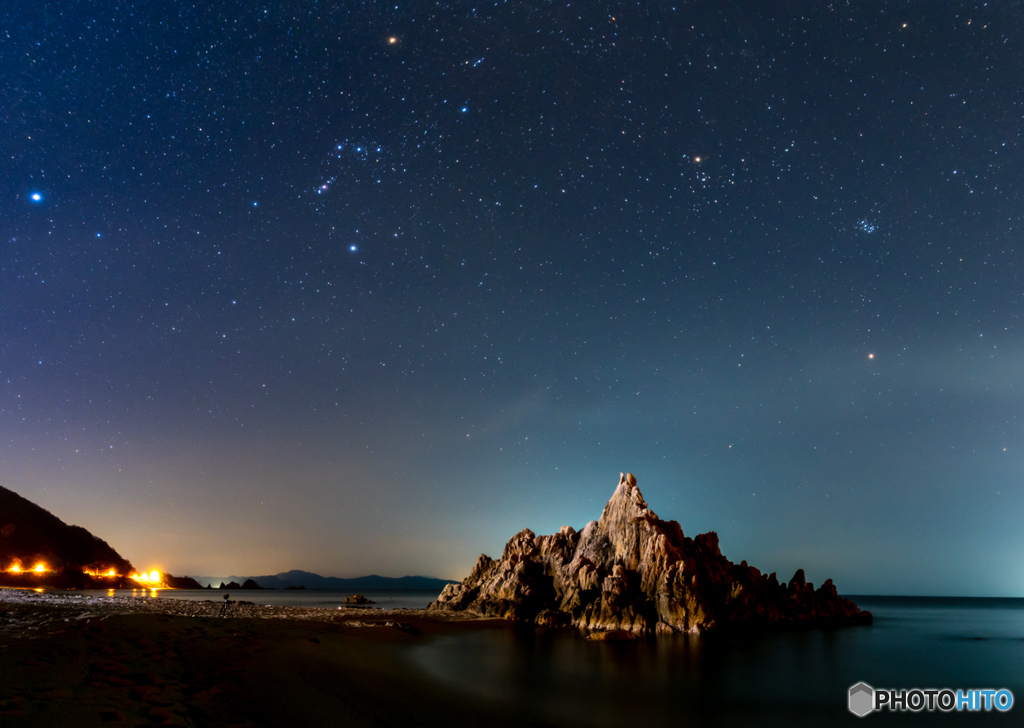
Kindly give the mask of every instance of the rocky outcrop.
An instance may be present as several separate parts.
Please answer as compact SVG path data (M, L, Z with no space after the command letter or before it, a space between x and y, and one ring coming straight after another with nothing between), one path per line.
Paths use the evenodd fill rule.
M346 604L373 604L374 602L361 594L357 594L353 595L346 596L342 601Z
M589 630L670 633L698 633L714 629L763 629L797 627L821 627L871 623L871 615L838 594L830 579L815 591L800 569L788 583L780 583L774 573L766 576L744 562L736 566L721 554L716 533L710 532L688 539L676 521L664 521L648 508L632 474L624 474L598 521L589 522L579 533L567 525L554 535L538 536L526 528L511 538L498 561L482 554L468 577L460 584L448 585L429 609L472 612L476 614L550 626L570 626Z

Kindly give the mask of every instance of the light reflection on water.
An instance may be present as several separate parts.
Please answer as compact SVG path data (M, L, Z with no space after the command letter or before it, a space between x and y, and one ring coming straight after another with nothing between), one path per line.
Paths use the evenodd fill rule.
M1024 700L1024 600L985 600L861 597L855 601L875 614L875 626L826 631L796 632L741 638L675 636L639 642L593 643L567 632L495 629L463 633L432 640L413 651L413 663L450 688L494 701L529 719L613 727L645 721L651 725L778 726L864 725L846 709L847 689L861 680L876 687L1009 688L1020 702ZM950 723L1019 725L1024 701L1006 713L943 714L939 713L872 714L863 720L886 725L929 725Z

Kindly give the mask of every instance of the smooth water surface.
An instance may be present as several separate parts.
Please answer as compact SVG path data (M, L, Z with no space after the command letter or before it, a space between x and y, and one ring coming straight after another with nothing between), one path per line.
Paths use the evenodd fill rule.
M874 713L859 719L847 711L847 690L861 680L877 688L1009 688L1017 701L1024 701L1024 600L869 597L853 597L860 607L874 612L875 625L826 631L777 633L758 637L661 637L642 642L589 643L576 633L534 630L487 630L442 637L415 649L412 662L449 688L499 702L528 720L600 726L639 725L779 726L984 724L1024 725L1024 703L1016 703L1008 713Z

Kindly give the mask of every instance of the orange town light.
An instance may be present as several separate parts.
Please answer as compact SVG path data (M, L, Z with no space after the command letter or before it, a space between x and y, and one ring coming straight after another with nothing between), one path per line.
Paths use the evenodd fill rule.
M92 577L114 577L118 576L115 568L111 568L105 572L101 571L83 570L85 574Z
M160 572L155 569L148 573L136 573L131 575L130 578L139 583L146 585L151 584L155 586L162 586L162 576Z

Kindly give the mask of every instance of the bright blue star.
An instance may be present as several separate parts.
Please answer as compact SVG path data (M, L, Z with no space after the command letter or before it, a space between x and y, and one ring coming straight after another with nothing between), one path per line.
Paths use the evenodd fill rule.
M357 246L355 245L350 245L350 251L355 252L357 251Z
M32 201L37 203L43 201L43 195L38 192L34 192L30 194L30 198Z
M465 113L468 111L468 107L462 107L461 110L461 112Z

